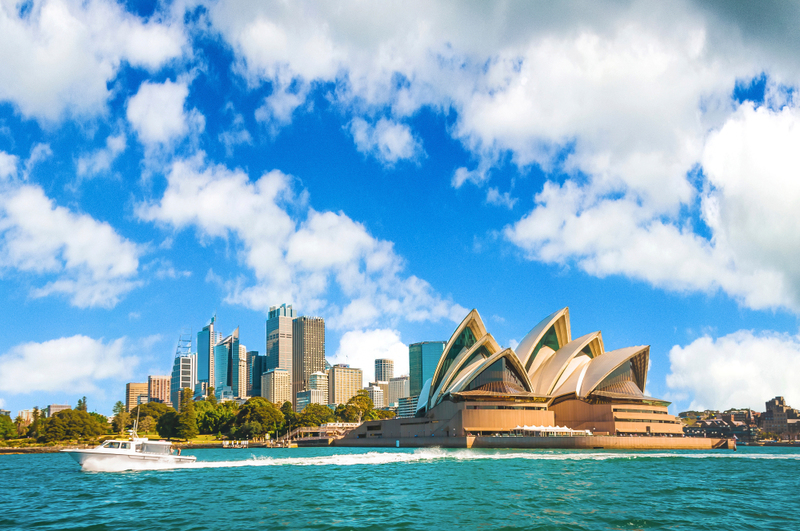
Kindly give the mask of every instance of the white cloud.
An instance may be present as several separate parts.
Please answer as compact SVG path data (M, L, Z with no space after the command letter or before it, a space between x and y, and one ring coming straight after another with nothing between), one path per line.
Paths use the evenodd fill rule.
M56 204L47 197L39 186L18 183L14 179L0 183L0 267L43 276L56 276L54 280L32 291L33 298L59 293L69 296L72 305L79 307L114 307L121 297L139 284L136 279L139 250L135 244L120 236L108 223L100 222L85 214L78 214Z
M54 122L64 116L89 116L102 113L111 94L108 83L114 79L123 62L153 71L180 54L185 41L182 25L177 20L165 25L154 16L148 23L128 13L118 3L93 0L78 2L63 0L34 1L24 16L17 15L21 5L10 0L4 0L0 6L0 84L0 100L11 101L25 116Z
M391 166L400 160L416 159L423 154L422 146L419 140L414 137L408 125L394 122L383 117L373 126L360 118L355 118L350 123L349 130L354 139L358 151L364 154L373 156L384 165Z
M490 187L487 192L486 201L487 203L492 205L503 206L511 210L517 202L518 198L512 198L510 192L500 193L498 189L494 187Z
M598 276L620 274L673 290L710 292L721 290L753 309L783 307L800 310L800 267L793 251L800 246L800 227L796 222L796 205L800 204L800 187L795 176L800 165L800 156L794 148L800 141L800 110L789 105L778 112L745 104L719 129L711 133L703 151L702 164L708 180L704 190L697 192L701 206L698 216L710 231L710 239L700 236L677 218L666 217L631 197L611 198L596 194L590 185L581 185L570 179L562 187L548 182L536 197L537 206L519 221L505 229L504 235L532 259L555 263L574 261L588 273Z
M3 151L0 151L0 179L5 179L17 173L18 157L9 154Z
M777 395L785 397L790 404L800 403L800 388L796 376L800 370L800 337L770 332L756 333L746 330L741 330L719 338L704 336L683 347L676 345L670 351L670 372L666 378L667 387L678 393L689 393L692 397L689 409L719 409L735 407L749 407L759 411L763 409L765 402Z
M184 110L186 99L189 93L188 81L173 82L168 80L163 83L143 82L137 94L130 98L127 105L127 118L136 132L140 140L146 145L167 144L181 139L190 133L200 133L204 128L205 122L203 116L195 109L188 112Z
M167 174L168 186L158 202L138 205L137 214L142 220L159 222L179 230L194 227L203 242L207 243L216 238L228 239L235 244L239 260L252 270L257 283L250 285L244 277L227 283L229 294L227 301L263 311L282 301L291 301L306 313L325 311L327 324L334 329L364 328L380 320L460 320L467 311L435 292L428 283L412 275L403 275L404 262L394 251L391 242L374 239L363 226L342 213L318 212L305 207L306 194L295 194L290 177L278 171L268 172L252 183L244 172L208 165L199 157L175 162ZM344 302L340 304L330 298L333 291L339 293Z
M395 376L405 375L409 374L409 361L408 346L401 341L399 331L388 329L375 329L373 330L356 330L347 332L342 336L337 351L329 361L333 364L341 363L348 364L352 367L362 369L365 380L364 384L375 380L374 363L375 359L392 359L394 363L394 372Z
M138 361L136 357L127 353L125 337L108 343L81 335L77 335L38 343L30 342L17 345L0 356L0 390L10 393L55 392L80 393L91 393L98 389L97 384L108 379L120 380L130 376Z
M305 102L309 92L309 86L301 85L295 88L289 87L279 87L270 95L265 98L263 103L255 112L255 119L266 124L272 137L276 136L281 128L291 124L294 113L298 107L302 106Z
M121 132L120 133L108 136L104 147L86 155L79 157L77 164L77 173L78 177L91 177L109 171L113 162L118 156L125 151L127 139L125 133Z

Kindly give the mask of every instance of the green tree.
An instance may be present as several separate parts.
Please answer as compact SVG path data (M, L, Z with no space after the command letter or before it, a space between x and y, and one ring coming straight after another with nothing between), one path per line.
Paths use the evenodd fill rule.
M117 401L113 407L113 411L114 415L116 415L122 412L126 411L126 409L125 404L121 401Z
M334 414L331 409L324 405L313 403L306 406L298 416L296 424L296 427L311 427L318 426L322 424L334 421Z
M282 411L276 408L274 404L261 397L252 397L245 404L241 406L236 415L235 426L242 426L248 422L257 422L263 426L277 426L283 423L284 415Z
M38 440L41 442L51 442L86 439L96 437L106 432L106 426L97 421L93 416L84 411L70 409L58 412L44 422L42 433Z
M131 417L128 412L123 410L115 415L112 421L112 427L115 433L121 433L130 426L131 422Z
M37 438L41 435L42 425L42 419L39 408L36 406L33 408L32 419L27 431L27 436L33 438Z
M163 438L170 439L175 436L175 429L178 413L171 407L168 411L161 416L156 424L156 432Z
M78 400L76 408L77 411L80 411L87 412L87 400L86 396L83 396L82 398Z
M236 433L237 437L249 439L261 436L265 433L265 430L261 423L254 421L249 421L244 424L237 429Z
M139 427L138 431L144 434L151 432L154 428L157 422L153 418L149 416L144 416L146 417L140 419L139 423Z
M198 435L198 430L196 414L194 406L192 390L188 388L184 388L181 392L181 398L180 400L181 408L178 414L175 427L175 436L188 440Z
M215 394L215 388L213 387L208 387L207 392L207 394L205 400L209 402L213 405L216 406L218 402L216 397Z
M0 439L10 439L16 437L17 433L16 427L8 415L0 415Z
M292 403L289 401L287 401L282 404L280 409L283 414L285 415L294 411Z
M30 421L26 420L20 415L18 414L14 421L18 438L22 438L27 434L28 428L30 424Z
M142 419L147 416L151 417L156 423L160 417L171 408L165 404L157 402L147 402L149 403L142 404L135 407L131 410L131 418L134 419L139 418L141 423Z
M108 419L106 416L96 412L89 412L88 414L94 418L97 422L106 427L106 431L108 428Z

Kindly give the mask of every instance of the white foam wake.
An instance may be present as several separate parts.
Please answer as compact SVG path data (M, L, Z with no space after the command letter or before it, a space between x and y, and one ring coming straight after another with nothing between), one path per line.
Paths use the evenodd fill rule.
M363 453L349 453L304 457L288 457L254 456L248 459L221 461L198 461L193 463L179 464L164 462L152 462L132 461L126 458L112 459L85 463L83 469L88 471L103 472L114 472L134 470L200 469L219 468L286 466L371 466L404 463L430 462L444 460L462 461L519 459L541 461L556 461L656 459L706 459L710 458L764 460L800 460L800 453L773 454L749 453L739 453L730 451L677 453L669 452L622 452L608 451L604 452L564 451L531 451L455 450L447 450L436 448L426 448L408 452L386 451L371 451Z

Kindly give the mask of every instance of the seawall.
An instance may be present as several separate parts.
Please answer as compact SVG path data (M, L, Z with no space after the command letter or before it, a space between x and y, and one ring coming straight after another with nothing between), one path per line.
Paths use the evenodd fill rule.
M469 437L383 438L345 438L332 441L332 446L345 447L410 447L414 448L427 447L457 448L556 449L609 449L632 450L683 449L701 450L720 449L735 449L735 441L727 439L682 437L628 437L606 436L556 437Z

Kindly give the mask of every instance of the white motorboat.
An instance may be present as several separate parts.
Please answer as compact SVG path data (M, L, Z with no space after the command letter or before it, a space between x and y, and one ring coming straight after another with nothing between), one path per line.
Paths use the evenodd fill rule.
M135 431L131 430L129 439L123 440L108 440L95 448L87 449L66 449L60 451L67 453L83 467L89 464L97 464L107 461L122 461L123 465L128 459L137 462L157 462L165 464L184 464L196 462L196 456L180 456L180 450L173 452L171 443L163 440L156 441L138 437Z

